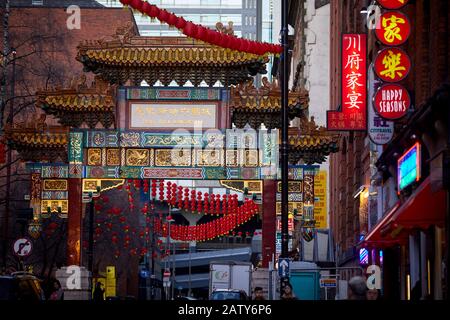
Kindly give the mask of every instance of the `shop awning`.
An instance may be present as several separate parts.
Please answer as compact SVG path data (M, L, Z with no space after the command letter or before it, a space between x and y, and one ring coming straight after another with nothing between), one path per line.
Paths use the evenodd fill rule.
M437 192L432 192L430 182L429 176L410 197L402 204L396 204L391 210L375 227L364 240L362 244L363 247L375 247L379 248L392 246L396 244L400 244L407 241L409 232L413 229L426 229L433 225L443 226L445 222L446 198L446 193L444 189Z

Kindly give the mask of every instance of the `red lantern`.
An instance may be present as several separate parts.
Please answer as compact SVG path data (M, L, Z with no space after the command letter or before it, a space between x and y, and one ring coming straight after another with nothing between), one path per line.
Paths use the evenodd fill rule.
M126 222L126 217L122 216L119 218L120 223L121 222L122 223Z
M149 7L147 14L149 15L151 19L156 19L154 18L158 17L160 10L157 6L154 5L150 5L150 9Z
M188 22L187 22L183 30L183 33L187 36L191 38L195 38L197 33L197 25L196 25L190 21Z
M164 180L160 180L159 185L159 200L162 201L164 200Z
M207 214L209 213L209 195L210 194L206 193L204 195L204 213Z
M205 27L201 26L199 26L197 30L197 39L207 42L207 35L208 37L207 29Z
M101 205L96 203L97 204L94 204L95 211L98 213L100 213L100 211L102 208L102 206Z
M171 26L175 26L176 24L178 19L177 18L173 13L169 13L166 22L167 20L167 23Z
M229 45L230 49L234 50L238 50L239 48L239 40L235 37L231 37Z
M51 222L48 226L49 230L50 230L54 231L58 226L59 225L55 222Z
M202 212L202 192L198 192L197 195L197 212L200 213Z
M225 194L223 195L222 206L222 213L225 214L227 213L227 195Z
M143 5L143 2L140 0L132 0L131 2L131 6L135 9L140 11Z
M181 209L183 205L183 188L182 186L178 186L178 208L180 208Z
M175 27L181 30L181 29L185 28L186 24L187 23L185 19L181 17L178 17L176 22L175 23Z
M170 201L172 206L174 207L176 203L176 199L177 193L176 194L177 189L177 185L174 183L173 185L172 183L171 197Z
M147 14L148 14L149 10L151 5L147 2L144 2L141 8L141 12Z
M96 227L94 232L96 233L94 234L98 236L101 235L103 231L100 227Z
M120 0L120 2L124 5L129 5L131 2L131 0Z
M215 44L215 42L214 42L216 38L216 33L215 31L208 28L206 28L205 31L206 31L206 35L205 37L206 41L212 44Z
M163 9L164 10L160 10L158 17L158 19L162 22L167 22L169 16L169 12L168 11Z
M216 215L219 215L221 213L220 210L220 196L218 193L216 196L216 212L215 210Z

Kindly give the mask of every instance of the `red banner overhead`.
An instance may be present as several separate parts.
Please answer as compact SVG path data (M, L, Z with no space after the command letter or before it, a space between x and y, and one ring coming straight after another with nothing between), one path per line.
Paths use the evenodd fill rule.
M367 79L367 34L344 34L342 38L342 78L341 82L342 94L342 104L341 111L327 111L327 129L334 131L365 131L367 128L367 89L366 83Z

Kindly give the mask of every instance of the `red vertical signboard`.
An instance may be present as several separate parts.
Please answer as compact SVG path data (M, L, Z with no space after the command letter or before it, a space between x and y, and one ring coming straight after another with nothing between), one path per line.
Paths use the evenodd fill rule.
M340 111L327 111L327 129L334 131L365 131L367 127L367 34L344 34L342 38L342 78L341 82L342 94L342 105Z

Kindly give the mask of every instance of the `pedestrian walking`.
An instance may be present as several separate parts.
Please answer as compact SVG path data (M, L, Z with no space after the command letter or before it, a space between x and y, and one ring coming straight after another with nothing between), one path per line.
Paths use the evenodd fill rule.
M263 292L263 288L261 287L255 287L254 292L255 296L254 300L266 300Z
M368 289L366 293L366 299L369 300L381 300L381 294L379 289Z
M292 287L290 283L286 283L284 287L284 291L281 296L281 300L298 300L293 293L293 291Z
M360 276L356 276L356 277L351 278L348 284L348 300L367 300L366 294L368 289L366 284L366 280L365 278Z
M59 280L55 279L53 282L53 289L51 294L50 295L49 300L64 300L64 292L62 288L61 284Z
M102 288L102 284L101 282L97 282L93 295L93 300L96 301L104 301L104 289Z

